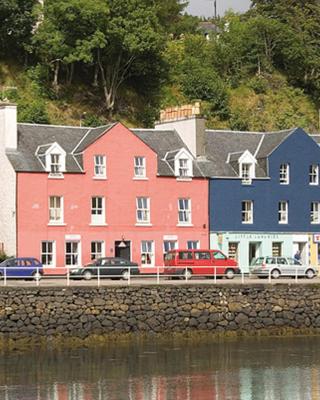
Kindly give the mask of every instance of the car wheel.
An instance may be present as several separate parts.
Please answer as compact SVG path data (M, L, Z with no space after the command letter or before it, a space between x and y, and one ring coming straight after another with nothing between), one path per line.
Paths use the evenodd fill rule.
M310 279L314 278L315 274L315 273L312 269L308 269L306 272L306 278Z
M41 279L42 275L39 271L34 271L32 275L33 279L37 281L39 281Z
M193 273L191 269L186 269L185 271L184 269L183 278L183 279L188 280L192 278Z
M85 280L91 280L93 275L91 271L90 270L86 270L85 272L84 270L83 277Z
M273 279L277 279L279 278L281 274L279 270L277 269L275 269L271 271L271 276Z
M233 279L235 275L235 273L233 269L227 269L225 273L226 278L229 279Z
M121 276L122 274L122 279L125 280L129 280L129 271L127 270L123 270Z

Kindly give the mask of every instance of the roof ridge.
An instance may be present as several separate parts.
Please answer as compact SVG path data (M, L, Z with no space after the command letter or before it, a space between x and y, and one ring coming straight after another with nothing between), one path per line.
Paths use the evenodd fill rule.
M91 127L77 126L62 125L44 124L26 123L18 123L17 125L37 126L42 127L62 128L79 129L92 129ZM106 126L108 125L104 125L102 126Z

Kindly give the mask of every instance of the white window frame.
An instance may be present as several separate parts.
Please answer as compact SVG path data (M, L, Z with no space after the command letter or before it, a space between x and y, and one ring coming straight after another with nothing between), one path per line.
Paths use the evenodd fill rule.
M164 240L163 243L163 252L164 254L171 250L174 250L178 248L178 241L176 240Z
M56 248L55 241L45 240L44 239L41 243L40 255L41 263L42 263L44 267L51 268L55 268L56 266ZM51 252L48 248L48 245L51 245ZM51 263L47 262L50 257L51 259ZM45 250L43 249L43 245L47 246L46 247Z
M250 180L251 178L251 172L252 164L250 163L242 163L241 166L241 178L244 180Z
M79 241L72 240L68 240L66 241L65 242L65 266L70 267L76 267L81 266L81 242ZM68 257L70 257L74 260L73 258L75 258L76 262L75 263L73 262L68 263ZM71 251L68 252L67 249L67 245L69 244L72 246ZM74 251L73 245L77 244L77 252Z
M105 208L105 198L101 196L92 196L91 199L91 225L106 225ZM101 205L96 202L100 202L101 200Z
M178 225L191 225L192 223L192 210L191 199L189 198L179 198L178 201Z
M187 241L187 249L200 249L200 241L198 240L191 240Z
M309 184L312 185L318 185L319 183L319 165L317 164L311 164L309 168Z
M193 156L185 149L183 148L175 155L174 160L174 165L175 175L178 181L179 180L191 180L193 176ZM170 151L165 158L165 159L169 159L170 155Z
M151 224L150 223L150 198L146 197L137 197L136 200L136 224L141 225Z
M91 260L97 259L100 258L105 257L105 242L101 240L97 240L95 241L91 241L90 246L90 252ZM97 249L98 246L100 246L100 249Z
M106 179L107 176L106 171L106 157L105 155L97 154L98 155L94 155L94 178L97 179Z
M141 243L141 267L154 267L155 263L154 245L154 241L150 240L142 240Z
M189 166L190 160L186 158L180 158L178 159L179 169L179 177L184 178L190 177L190 168Z
M50 155L50 174L54 175L63 173L62 172L62 154L52 153Z
M320 224L320 202L311 202L310 209L310 220L311 224Z
M49 224L52 225L59 225L64 224L64 200L62 196L49 196ZM58 205L58 201L59 203L59 208Z
M242 224L253 224L253 201L251 200L244 200L243 202L242 200L241 215Z
M280 201L278 204L278 223L281 224L288 224L288 202L286 201Z
M290 182L290 165L287 163L282 163L281 165L280 163L279 174L279 183L282 185L288 185Z
M137 179L146 179L146 158L143 156L135 156L134 159L134 178Z
M57 178L63 178L63 174L66 170L66 153L59 144L55 142L55 143L51 144L51 145L44 154L45 156L45 168L48 173L49 171L49 177ZM38 147L37 154L40 150L41 146ZM58 161L53 158L58 157Z

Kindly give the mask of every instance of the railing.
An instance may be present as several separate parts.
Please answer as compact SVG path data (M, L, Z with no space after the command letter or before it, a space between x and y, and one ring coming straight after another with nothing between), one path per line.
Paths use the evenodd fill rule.
M270 283L275 283L280 279L287 279L294 278L295 282L300 278L311 278L311 275L307 277L306 272L310 270L317 272L315 267L306 267L303 271L297 266L293 272L288 276L280 276L278 278L274 272L276 268L264 272L259 277L252 273L237 272L232 269L227 267L224 272L221 272L221 267L187 267L180 268L174 267L154 267L152 273L147 273L141 267L138 272L136 267L120 266L97 267L93 266L89 268L81 267L67 267L50 269L51 273L54 269L55 274L46 275L46 269L38 268L23 269L23 273L19 274L18 267L13 269L9 267L5 268L0 268L0 277L3 282L3 286L14 285L28 285L27 281L31 282L37 286L43 285L44 286L57 285L68 286L77 285L81 281L87 284L101 286L103 281L106 284L111 284L110 280L123 280L127 285L144 283L157 284L178 284L189 283L191 281L205 283L203 279L206 279L208 284L224 283L239 283L243 284L256 282L259 278L266 278L266 282ZM102 273L106 269L109 273ZM22 279L26 281L21 282Z

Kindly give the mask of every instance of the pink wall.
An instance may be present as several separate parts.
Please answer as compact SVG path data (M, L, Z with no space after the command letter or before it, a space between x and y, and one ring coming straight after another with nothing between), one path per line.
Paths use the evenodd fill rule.
M18 204L17 208L18 238L18 255L40 257L41 240L52 240L56 242L56 266L65 267L64 255L66 235L79 235L81 241L82 265L90 260L90 241L104 240L105 244L105 256L114 256L114 241L124 239L131 242L131 258L140 264L140 240L153 240L155 245L155 265L163 265L163 235L178 236L178 244L180 248L186 247L187 240L199 240L202 248L209 247L208 232L208 182L204 179L192 179L192 181L178 181L174 178L157 177L157 157L155 153L123 125L118 124L87 149L84 154L84 166L85 174L64 174L64 179L49 179L47 173L18 173ZM50 195L64 196L64 218L65 226L48 226L48 199ZM106 226L90 226L91 216L91 196L103 196L106 200ZM152 226L136 226L136 200L138 196L150 197L151 221ZM177 227L178 217L178 197L190 198L192 202L192 227ZM107 178L103 180L93 179L93 157L98 154L105 154L107 158ZM134 180L134 156L146 156L147 180Z

